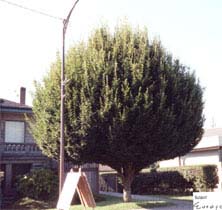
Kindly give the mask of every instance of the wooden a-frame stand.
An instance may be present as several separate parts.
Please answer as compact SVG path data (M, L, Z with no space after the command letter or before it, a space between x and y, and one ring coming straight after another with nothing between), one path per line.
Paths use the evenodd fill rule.
M76 189L79 196L81 203L84 207L84 208L89 207L93 208L93 210L96 206L96 205L91 189L86 176L84 172L81 171L81 167L79 170L79 172L73 172L72 170L68 173L67 174L63 187L62 191L59 197L59 199L57 205L57 209L60 210L69 210L75 191Z

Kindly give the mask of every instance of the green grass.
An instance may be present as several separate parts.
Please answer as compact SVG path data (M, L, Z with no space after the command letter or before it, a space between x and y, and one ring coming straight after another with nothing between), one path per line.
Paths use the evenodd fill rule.
M178 200L191 201L193 200L193 196L177 196L173 195L171 196L170 194L169 196L165 196L166 198Z
M26 197L24 198L22 198L18 200L12 204L7 208L7 210L11 210L18 209L24 210L28 209L35 210L46 209L54 207L56 204L56 202L54 201L47 201L49 202L44 201L36 200Z
M106 196L102 195L104 196L100 196L100 201L96 202L96 209L101 210L126 210L144 208L150 208L168 206L173 204L163 201L133 201L128 203L124 203L121 198L114 197L110 196ZM56 202L50 202L38 201L28 198L23 198L14 203L9 209L13 209L13 210L17 209L21 209L26 210L26 209L37 210L41 210L45 209L50 210L55 210ZM71 207L70 210L82 210L83 208L80 204L76 204ZM93 208L86 208L88 210Z
M157 197L160 199L169 199L176 200L187 201L191 201L193 200L193 196L191 195L148 195L146 196Z
M123 202L122 199L123 198L119 198L110 196L105 196L106 200L101 202L98 202L97 205L96 209L103 210L126 210L142 208L150 208L167 206L171 205L173 205L164 201L134 201L126 203ZM81 205L74 205L76 206L72 206L71 210L81 210L83 209ZM93 208L86 208L88 210Z

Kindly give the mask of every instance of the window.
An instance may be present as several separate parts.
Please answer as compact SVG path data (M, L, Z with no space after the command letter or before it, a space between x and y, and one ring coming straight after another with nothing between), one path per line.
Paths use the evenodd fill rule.
M10 121L6 121L5 124L5 142L14 143L24 143L24 132L25 126L24 122Z

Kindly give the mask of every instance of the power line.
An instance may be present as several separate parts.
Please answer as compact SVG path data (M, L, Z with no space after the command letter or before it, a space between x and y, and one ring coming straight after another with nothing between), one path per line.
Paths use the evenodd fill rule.
M46 16L52 18L59 20L64 20L63 18L49 14L46 13L41 11L30 8L27 7L19 4L16 4L16 3L5 0L0 0L1 1L8 4L22 9L27 10L31 12Z

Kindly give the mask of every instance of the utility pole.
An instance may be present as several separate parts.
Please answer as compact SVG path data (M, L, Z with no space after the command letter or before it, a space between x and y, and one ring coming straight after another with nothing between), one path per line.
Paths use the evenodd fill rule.
M65 77L65 37L70 17L79 0L75 0L75 1L66 18L66 19L51 15L39 10L29 8L22 5L5 0L0 0L1 1L21 9L27 10L27 11L52 18L63 21L62 43L62 57L61 76L61 99L60 118L60 148L59 167L59 193L61 193L64 180L64 133L64 111L65 91L65 82L66 84ZM1 118L1 109L0 110L0 120ZM0 107L1 108L1 104Z
M61 73L61 98L60 117L60 152L59 171L59 193L61 193L64 181L64 139L64 111L65 93L65 82L66 84L65 77L65 38L66 32L70 17L75 7L79 1L80 0L76 0L73 5L66 18L66 19L63 20L63 25L62 44L62 54Z
M65 91L65 82L66 84L65 77L65 38L66 32L70 17L79 0L75 0L73 5L68 14L66 18L64 20L63 18L51 15L42 11L37 10L15 3L5 0L0 0L1 1L18 8L26 10L30 12L49 17L54 19L61 20L63 21L63 25L62 44L62 55L61 74L61 88L60 86L61 92L61 99L60 118L60 148L59 167L59 193L61 193L63 184L64 182L64 111Z

